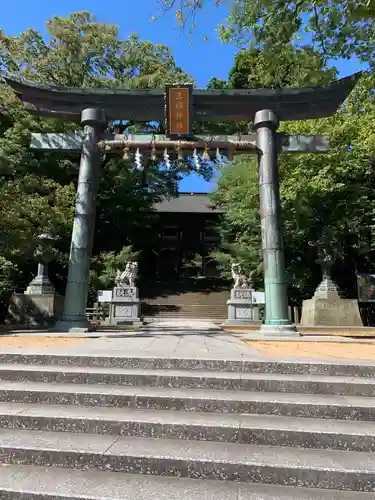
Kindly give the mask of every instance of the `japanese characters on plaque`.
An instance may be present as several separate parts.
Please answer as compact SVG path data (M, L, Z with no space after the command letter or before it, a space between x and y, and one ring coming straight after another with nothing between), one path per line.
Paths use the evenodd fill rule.
M135 296L135 291L134 287L127 287L129 288L123 287L115 287L115 297L129 298Z
M246 299L251 300L252 296L252 291L248 289L235 289L235 298L238 299Z
M165 90L166 102L166 135L171 138L189 138L192 134L192 90L193 88L191 84L185 84L183 85L167 85Z

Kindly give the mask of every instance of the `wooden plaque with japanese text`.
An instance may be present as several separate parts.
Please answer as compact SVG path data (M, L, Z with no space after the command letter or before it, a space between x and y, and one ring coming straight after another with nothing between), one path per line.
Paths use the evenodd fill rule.
M167 85L165 90L166 102L166 135L171 138L188 138L192 136L192 94L193 86L190 84Z

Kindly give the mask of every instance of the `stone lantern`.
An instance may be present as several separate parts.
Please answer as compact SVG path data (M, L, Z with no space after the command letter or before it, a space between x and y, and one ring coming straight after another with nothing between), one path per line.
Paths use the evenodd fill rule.
M37 274L31 282L24 293L28 295L50 295L55 293L55 290L49 278L48 272L49 264L53 257L53 244L58 238L48 233L44 233L38 236L39 244L35 250L34 255L38 262L38 267Z
M8 309L8 322L31 327L45 327L51 325L62 312L63 298L59 295L55 293L55 289L50 280L48 274L48 266L53 257L53 248L54 242L59 238L43 232L38 238L38 244L34 252L34 256L38 263L37 274L28 286L24 293L17 293L13 295Z
M333 252L326 250L324 247L319 250L319 256L316 262L320 265L322 274L322 280L316 289L313 297L303 301L301 321L301 325L305 326L334 327L338 327L363 326L357 299L351 299L343 298L336 284L332 279L332 269L334 262Z

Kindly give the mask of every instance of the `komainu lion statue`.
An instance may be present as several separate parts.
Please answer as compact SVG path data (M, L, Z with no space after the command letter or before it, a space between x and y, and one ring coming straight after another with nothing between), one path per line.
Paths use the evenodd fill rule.
M252 287L252 283L251 278L247 277L243 272L241 265L237 263L232 263L231 268L232 277L234 281L234 288L250 288Z
M135 281L138 275L138 262L134 261L127 262L124 272L117 269L117 272L115 282L116 286L119 287L129 286L134 287L135 285Z

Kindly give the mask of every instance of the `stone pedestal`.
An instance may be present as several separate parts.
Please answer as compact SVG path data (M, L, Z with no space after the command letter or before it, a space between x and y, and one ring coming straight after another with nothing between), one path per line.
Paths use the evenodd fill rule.
M252 295L254 291L253 289L245 288L233 288L231 291L231 298L227 301L228 307L228 324L236 325L237 324L247 324L259 321L259 307L253 304Z
M6 322L9 324L17 324L36 327L49 326L54 323L56 319L62 313L63 297L55 293L55 290L48 276L48 263L39 263L37 274L28 286L24 293L14 294L10 301Z
M363 326L358 304L357 299L348 299L342 298L335 283L327 276L317 288L312 299L303 300L302 315L300 324L304 326Z
M9 324L16 324L28 326L49 326L54 323L57 317L59 317L62 312L63 304L63 297L55 293L34 294L26 293L19 293L12 296L8 309L7 322Z
M113 325L130 324L140 322L139 312L139 308L138 287L123 286L121 287L114 287L111 300L109 314L109 324Z

